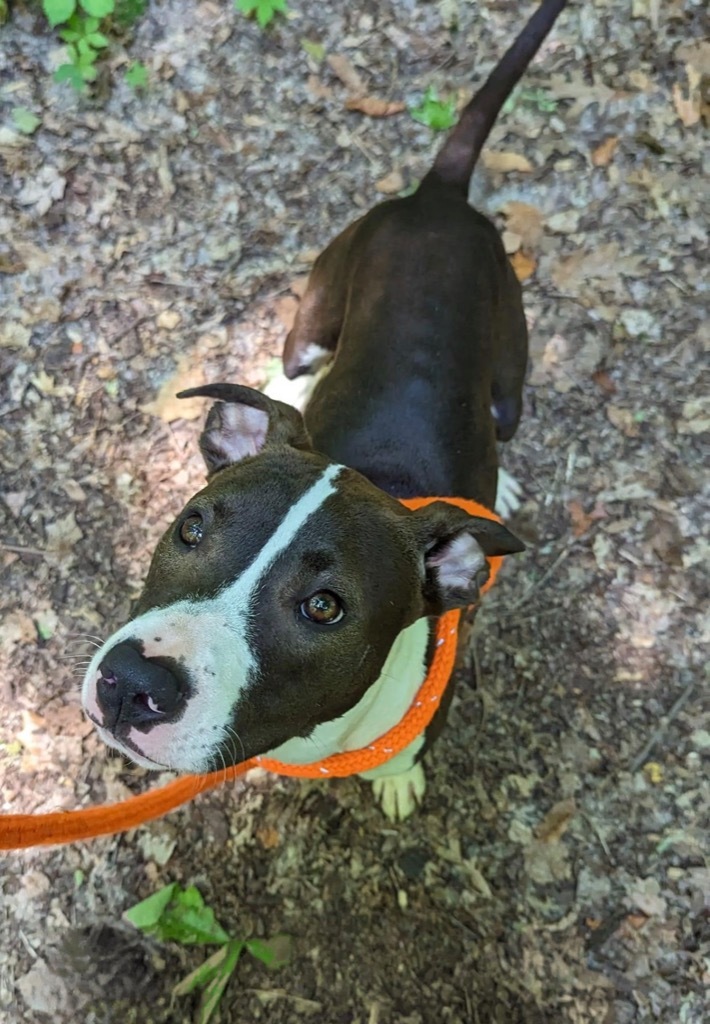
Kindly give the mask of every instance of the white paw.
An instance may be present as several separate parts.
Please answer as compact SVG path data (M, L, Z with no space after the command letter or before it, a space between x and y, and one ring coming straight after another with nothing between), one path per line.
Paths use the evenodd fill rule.
M276 376L262 389L264 394L271 398L291 405L301 412L304 410L313 388L315 381L315 376L306 375L298 377L294 380L290 380L282 373Z
M516 511L522 503L523 493L522 487L516 479L503 468L498 467L498 482L495 511L501 518L506 519Z
M406 771L396 775L387 776L375 779L372 784L375 798L385 815L393 822L402 821L411 815L419 806L423 798L426 787L424 768L418 763Z

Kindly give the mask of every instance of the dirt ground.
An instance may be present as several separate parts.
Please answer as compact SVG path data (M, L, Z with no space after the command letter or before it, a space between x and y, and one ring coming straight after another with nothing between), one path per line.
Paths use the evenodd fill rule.
M533 343L524 423L501 458L524 485L525 502L511 524L530 547L510 562L478 618L468 667L460 670L451 721L429 768L423 810L399 827L386 822L358 780L316 784L260 776L204 796L161 821L119 837L4 856L0 865L0 1018L7 1022L115 1024L191 1021L195 1005L188 997L170 1006L170 988L205 956L204 950L152 945L120 921L123 910L169 881L194 882L232 935L292 935L294 958L277 973L245 958L226 993L217 1021L340 1024L701 1024L710 979L707 763L710 741L703 667L707 635L701 444L710 423L699 380L709 335L700 259L708 240L701 210L710 44L703 42L703 2L603 0L571 6L531 69L515 102L499 121L473 183L472 200L497 219L524 287ZM363 3L294 1L292 14L265 33L216 0L152 3L129 48L150 69L149 89L138 97L121 79L122 49L113 53L117 84L84 101L50 79L62 56L33 11L18 5L0 37L0 462L0 763L2 812L45 811L118 799L157 781L108 754L81 716L78 687L87 650L79 632L102 638L125 620L159 533L203 479L196 443L204 403L178 408L170 396L183 384L226 379L261 386L273 367L313 256L360 211L421 178L440 140L404 112L381 119L345 108L356 94L413 105L429 84L462 101L500 55L523 17L511 0ZM33 136L17 133L10 110L22 104L42 118ZM302 39L322 44L324 60L305 51Z

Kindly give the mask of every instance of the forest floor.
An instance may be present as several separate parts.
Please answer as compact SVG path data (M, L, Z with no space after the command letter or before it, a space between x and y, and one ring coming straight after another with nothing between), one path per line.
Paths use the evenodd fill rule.
M602 0L566 11L497 125L472 183L472 201L498 222L524 287L531 332L531 365L523 424L501 461L523 484L526 499L510 525L528 542L527 554L511 559L477 619L470 668L460 669L450 723L429 764L423 809L398 827L386 821L359 780L313 783L261 776L206 794L163 820L122 836L4 856L0 864L0 1018L12 1023L167 1024L193 1020L194 996L170 1004L171 987L206 956L204 949L154 945L120 920L125 909L168 882L195 883L230 934L293 937L292 961L274 973L246 957L226 991L215 1021L340 1024L701 1024L710 980L707 762L710 749L705 678L708 545L702 534L701 443L710 423L699 380L709 336L700 262L709 242L701 208L710 44L702 39L702 1ZM178 406L170 397L181 386L226 379L261 386L273 369L313 258L356 214L422 178L441 139L405 111L380 119L345 107L354 94L414 105L429 85L464 102L522 24L517 2L293 0L293 11L264 32L223 3L152 2L129 47L149 70L149 88L137 95L119 76L124 51L113 52L117 83L84 100L50 77L62 56L36 11L16 5L0 42L0 462L0 811L40 811L104 802L155 785L155 778L107 753L80 710L81 632L103 637L125 621L159 535L203 478L196 442L204 403ZM22 105L42 120L31 136L17 131L10 112Z

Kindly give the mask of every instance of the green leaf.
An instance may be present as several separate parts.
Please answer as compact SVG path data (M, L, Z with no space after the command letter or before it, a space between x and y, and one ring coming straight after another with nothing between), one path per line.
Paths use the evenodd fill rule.
M139 62L133 62L126 71L124 76L126 83L135 89L146 87L148 80L148 72L146 67Z
M229 941L229 936L215 919L214 911L206 905L199 891L193 885L182 891L176 884L161 890L125 913L124 918L142 930L164 941L177 941L184 944L221 944Z
M453 126L457 120L455 100L440 101L437 97L436 92L433 88L429 86L419 106L409 108L412 118L436 131L444 131Z
M326 49L324 45L306 38L301 38L301 47L311 58L318 62L322 62L326 54Z
M73 13L76 7L76 0L42 0L42 6L45 14L49 22L52 27L67 21Z
M22 134L31 135L35 132L42 122L41 119L34 114L27 108L21 106L12 109L12 118L16 127Z
M82 38L77 41L77 50L79 54L79 62L85 64L94 62L97 58L98 54L93 49L87 39Z
M110 41L106 36L99 32L94 32L86 36L87 41L95 48L100 49L108 46Z
M232 940L226 947L228 951L223 963L206 987L199 1005L195 1020L197 1024L208 1024L216 1009L223 994L225 988L238 962L243 946L239 940Z
M88 17L84 19L84 33L87 35L96 32L99 27L100 19Z
M96 18L101 18L113 12L115 5L115 0L79 0L80 5L87 14Z
M75 869L73 876L75 888L79 888L83 883L85 879L85 875L83 870L78 868L79 869Z
M170 902L177 887L177 883L171 883L124 912L123 919L143 931L154 928L157 924L166 908Z
M83 91L85 88L85 83L81 72L75 64L63 64L54 73L54 80L59 83L67 80L77 91Z
M255 15L257 21L261 28L265 28L273 19L278 11L285 14L289 11L285 0L234 0L235 8L247 16Z
M73 43L83 37L77 31L70 29L62 29L59 33L60 38L64 41L68 43Z
M172 991L172 996L177 997L189 994L197 988L205 987L222 967L224 960L235 946L239 946L240 954L244 944L239 940L231 940L230 942L222 946L201 965L193 971L174 987Z
M250 954L269 967L275 969L285 966L290 961L292 953L292 938L287 935L278 935L268 940L251 939L246 941L245 945Z

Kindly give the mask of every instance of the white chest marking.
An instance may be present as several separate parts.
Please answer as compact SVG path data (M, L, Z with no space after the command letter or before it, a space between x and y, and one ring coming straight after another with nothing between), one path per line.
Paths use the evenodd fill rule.
M395 640L379 677L355 707L336 720L318 725L308 738L293 738L266 755L290 764L306 764L340 752L358 749L372 742L400 721L411 704L426 675L426 653L429 633L427 618L421 618L401 632Z

